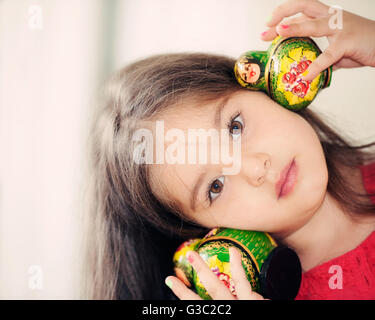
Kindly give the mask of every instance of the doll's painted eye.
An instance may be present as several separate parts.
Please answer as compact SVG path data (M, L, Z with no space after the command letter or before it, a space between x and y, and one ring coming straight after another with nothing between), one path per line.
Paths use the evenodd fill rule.
M209 186L208 195L208 197L210 201L211 202L217 198L222 191L224 186L224 176L221 176L213 181Z

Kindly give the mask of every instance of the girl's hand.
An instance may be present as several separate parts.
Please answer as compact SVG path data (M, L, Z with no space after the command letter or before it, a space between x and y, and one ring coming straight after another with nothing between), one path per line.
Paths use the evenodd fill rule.
M188 259L195 270L201 282L204 286L208 293L213 299L228 300L233 300L237 299L224 284L210 269L198 253L194 251L190 251L188 254ZM250 284L246 277L245 271L242 266L241 257L241 253L233 247L229 248L230 258L230 264L232 279L234 283L236 292L238 299L257 300L265 300L260 294L253 292ZM168 276L165 281L166 283L172 290L177 297L182 300L203 300L200 296L186 287L184 283L176 277L172 276Z
M341 68L348 68L366 66L371 66L375 67L375 21L370 20L343 10L342 11L342 29L340 26L338 8L333 8L332 13L329 12L330 7L316 0L288 0L274 9L271 17L267 23L269 29L261 34L261 38L266 41L273 40L277 35L284 36L307 36L318 37L327 36L330 45L318 58L311 63L308 69L308 74L303 78L306 80L312 80L322 71L332 65L334 70ZM302 13L302 15L294 18L290 18L280 24L283 18L291 16L297 13Z

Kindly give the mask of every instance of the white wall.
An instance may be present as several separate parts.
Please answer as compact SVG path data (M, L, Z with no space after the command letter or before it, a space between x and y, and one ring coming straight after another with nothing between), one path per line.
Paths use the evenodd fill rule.
M0 2L0 146L1 154L0 183L0 299L43 299L50 298L63 299L76 297L77 273L77 260L76 256L80 190L81 156L84 129L90 97L98 80L98 56L97 39L99 31L100 0L36 1L9 0ZM41 10L41 21L36 11L29 12L31 5L38 5Z
M99 84L108 73L134 60L154 53L184 51L201 51L225 54L235 57L249 49L267 49L268 44L259 40L259 35L264 29L266 18L280 1L226 0L79 0L2 0L0 4L0 264L0 299L55 299L77 298L77 247L80 229L78 218L80 214L83 158L81 152L84 140L89 106ZM375 138L375 111L373 100L375 69L366 67L361 69L341 70L334 73L330 88L321 92L311 107L328 114L353 137L365 142ZM344 9L375 20L375 2L371 0L352 1L337 0L324 3L341 5ZM33 4L42 9L42 27L38 30L37 12L28 12ZM324 39L318 39L323 50L327 44ZM32 282L40 274L43 282ZM32 286L38 283L43 286L39 289Z

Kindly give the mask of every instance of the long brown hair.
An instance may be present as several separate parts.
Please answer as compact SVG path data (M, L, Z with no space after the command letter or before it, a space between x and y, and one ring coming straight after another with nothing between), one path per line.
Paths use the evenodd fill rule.
M148 164L136 164L133 160L132 136L144 121L157 117L160 113L180 100L189 97L195 97L202 101L213 100L237 90L245 90L238 85L233 73L234 59L218 55L198 53L177 53L156 55L136 62L114 73L104 86L91 119L87 145L87 184L85 202L83 240L82 289L82 299L172 299L176 298L164 282L165 276L173 274L172 255L179 244L185 239L201 236L209 230L186 219L176 203L164 203L151 190ZM358 193L352 183L347 183L351 176L347 174L367 163L375 160L375 154L365 149L375 146L375 142L355 147L349 139L342 136L310 109L300 110L299 115L308 121L318 134L325 154L329 173L328 191L347 212L371 215L375 214L375 205L369 201L369 195Z

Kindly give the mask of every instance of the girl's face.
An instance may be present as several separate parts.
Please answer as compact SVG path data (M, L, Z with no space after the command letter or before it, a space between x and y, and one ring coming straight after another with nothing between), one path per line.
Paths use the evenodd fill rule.
M160 194L179 203L184 213L194 221L208 228L222 227L269 232L285 236L303 226L320 206L324 200L328 179L328 174L324 154L319 140L313 128L299 115L280 106L263 93L243 90L231 95L228 100L220 100L207 104L195 105L186 101L179 107L167 111L163 118L165 131L174 128L182 129L186 138L188 129L224 129L232 117L237 115L232 126L232 130L242 126L241 145L241 166L238 174L224 176L221 169L229 165L210 163L210 156L207 164L169 164L152 165L151 174L162 183L152 186ZM297 181L292 192L286 196L279 198L275 190L275 186L284 168L294 159L298 169ZM222 110L220 128L214 126L215 114L223 101L226 101ZM187 142L185 148L187 159L188 149ZM206 150L210 150L210 139ZM165 142L164 148L167 149L169 144ZM195 188L198 179L201 183ZM196 199L194 200L194 188L196 192ZM175 144L176 140L169 143Z

